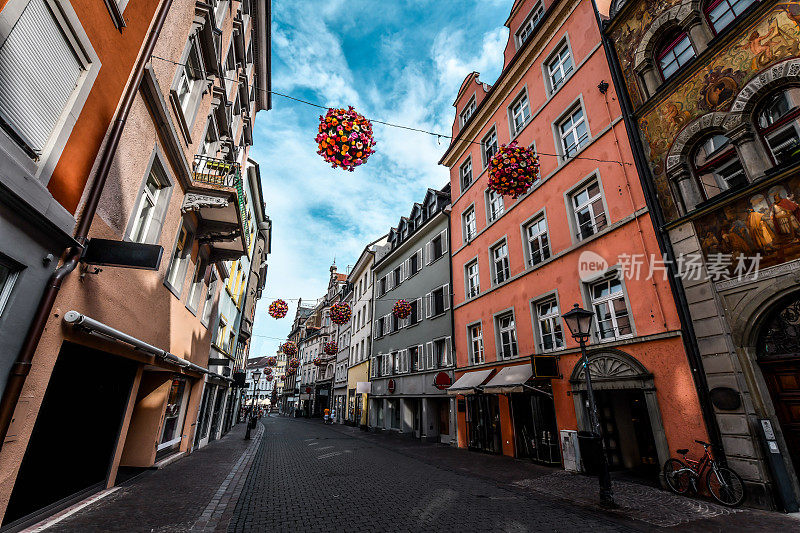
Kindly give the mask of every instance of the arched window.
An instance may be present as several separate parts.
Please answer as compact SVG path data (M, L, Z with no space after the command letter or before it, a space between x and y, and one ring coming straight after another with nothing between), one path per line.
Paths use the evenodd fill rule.
M745 11L751 5L759 0L709 0L704 10L710 25L715 34L719 33Z
M757 114L756 124L760 134L768 148L775 164L781 164L797 156L800 152L800 108L800 88L789 88L767 98Z
M682 66L695 57L695 51L687 32L681 31L682 32L672 33L663 39L663 44L658 48L657 60L663 79L668 80Z
M693 169L705 199L711 198L726 190L734 188L747 183L746 175L735 148L726 136L719 134L715 134L706 138L698 144L692 156Z

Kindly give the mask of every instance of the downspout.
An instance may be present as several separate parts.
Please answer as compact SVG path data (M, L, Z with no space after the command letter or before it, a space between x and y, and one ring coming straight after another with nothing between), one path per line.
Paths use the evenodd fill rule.
M631 102L628 95L615 49L604 31L604 25L596 4L596 0L592 0L601 39L611 73L612 80L622 109L622 113L638 174L642 185L646 203L654 226L656 239L667 263L669 284L676 301L676 306L682 330L682 337L690 366L704 421L712 444L719 458L724 459L724 450L719 426L709 397L708 384L701 355L698 348L696 335L683 286L679 283L674 260L675 255L668 235L664 228L665 222L653 183L653 176L639 136Z
M74 238L81 245L71 247L66 251L63 263L50 277L16 360L13 365L0 404L0 451L2 449L15 409L31 367L33 358L60 289L64 280L77 266L84 250L84 246L106 182L125 124L142 81L145 68L151 56L172 4L172 0L164 0L137 61L133 75L125 90L117 117L111 126L106 145L103 149L95 179L92 183Z

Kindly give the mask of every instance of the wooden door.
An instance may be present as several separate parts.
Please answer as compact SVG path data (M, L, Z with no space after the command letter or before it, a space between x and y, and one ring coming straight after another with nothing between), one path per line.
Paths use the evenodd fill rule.
M800 357L794 360L774 361L762 361L761 366L763 374L768 386L773 403L790 455L795 466L800 465Z

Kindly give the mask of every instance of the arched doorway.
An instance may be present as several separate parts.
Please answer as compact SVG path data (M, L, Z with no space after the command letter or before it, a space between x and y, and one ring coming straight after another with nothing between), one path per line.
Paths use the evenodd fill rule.
M616 349L607 349L588 353L589 365L608 462L611 470L626 471L655 482L658 478L660 467L670 456L652 375L638 360L626 353ZM586 398L585 369L580 359L573 370L570 380L572 387L579 430L590 430L589 418Z
M776 415L780 424L787 448L794 465L800 464L800 291L774 303L773 309L767 316L758 338L757 349L758 362L771 397Z

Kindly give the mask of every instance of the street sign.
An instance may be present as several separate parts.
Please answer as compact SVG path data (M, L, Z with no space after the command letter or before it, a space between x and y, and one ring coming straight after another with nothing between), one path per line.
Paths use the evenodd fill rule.
M105 239L93 238L89 240L81 261L87 264L117 267L133 268L151 270L158 270L163 253L163 246Z

